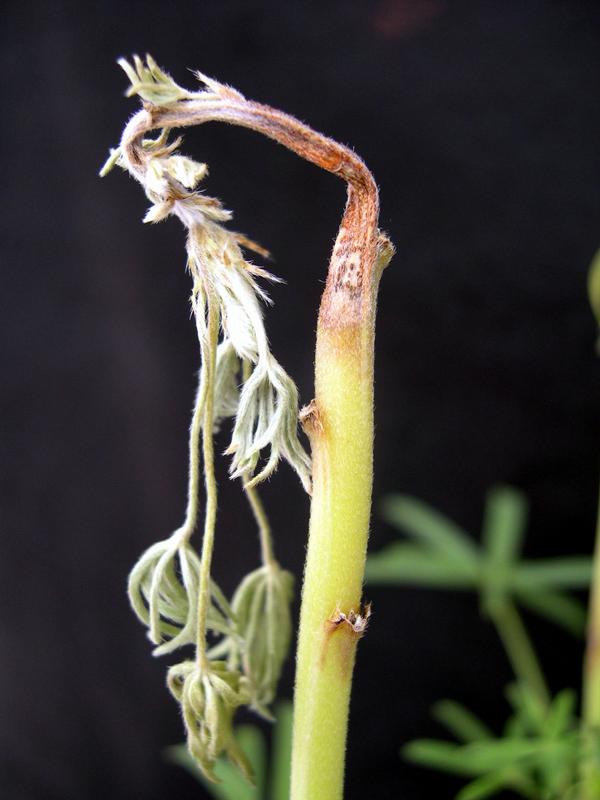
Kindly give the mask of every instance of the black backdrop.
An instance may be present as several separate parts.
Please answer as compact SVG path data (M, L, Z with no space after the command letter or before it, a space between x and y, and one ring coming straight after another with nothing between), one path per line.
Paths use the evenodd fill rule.
M599 368L592 355L595 332L585 295L586 268L600 240L600 14L597 4L582 2L463 2L384 0L373 2L4 2L0 26L3 121L1 230L3 371L0 759L2 797L18 800L203 797L192 778L161 760L161 748L182 739L176 708L163 687L165 663L152 660L143 632L128 609L123 587L127 571L142 549L167 534L181 519L185 497L186 433L199 359L188 309L182 230L175 220L153 227L140 224L147 203L138 186L119 172L100 182L95 174L136 103L121 96L127 81L114 64L117 56L149 51L182 82L194 82L186 67L199 68L353 146L370 165L381 188L382 222L399 249L382 282L377 347L376 500L395 489L417 494L477 533L485 489L498 480L521 487L532 501L528 553L539 556L591 550L597 483ZM408 766L398 757L399 744L415 736L440 734L427 709L438 697L456 697L499 726L507 710L500 690L511 674L493 630L479 621L473 597L408 589L372 590L374 621L360 648L352 702L347 798L451 797L459 782ZM211 165L205 188L235 210L235 226L271 248L288 286L275 287L267 323L276 354L298 380L304 402L311 397L313 339L319 292L344 200L344 185L251 132L210 125L186 135L186 149ZM235 486L222 489L215 571L226 590L257 561L255 534ZM300 576L309 506L296 480L284 466L265 491L277 534L280 559ZM543 623L532 625L554 689L578 684L582 645ZM395 536L374 512L371 543L377 549ZM281 689L290 696L293 676L290 662Z

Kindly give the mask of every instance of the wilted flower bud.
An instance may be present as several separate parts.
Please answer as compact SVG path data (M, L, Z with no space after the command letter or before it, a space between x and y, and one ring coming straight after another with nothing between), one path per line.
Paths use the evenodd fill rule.
M153 652L156 656L164 655L184 645L194 643L196 632L200 560L190 545L177 532L168 539L157 543L144 552L130 574L128 585L128 594L133 609L140 620L149 628L148 635L151 641L158 646ZM208 613L207 624L210 629L226 635L232 631L232 616L230 608L217 586L211 582L212 601Z
M157 543L144 552L130 574L128 585L128 592L131 604L138 618L149 627L149 639L158 646L154 652L159 655L194 641L195 627L195 610L198 587L199 559L190 546L176 535Z
M214 773L214 765L219 756L225 754L238 768L246 779L253 782L253 773L251 765L235 739L233 720L236 708L248 703L247 681L239 672L229 669L223 661L213 661L205 671L192 661L185 661L174 666L168 671L167 684L170 691L180 704L186 729L188 749L199 765L205 776L211 781L219 782Z
M134 56L133 65L123 58L118 61L119 64L126 73L131 83L127 95L132 96L136 94L146 101L158 105L165 105L183 99L191 98L191 93L181 87L166 73L160 69L152 57L147 55L145 64L138 56Z
M293 576L273 562L256 570L245 577L236 591L232 601L232 606L241 640L241 661L252 695L252 705L265 716L270 716L266 708L274 699L283 664L288 654L292 631L292 622L290 606L293 595Z
M251 487L269 477L283 457L296 470L306 491L311 492L311 463L298 438L298 391L293 381L269 352L256 366L242 388L231 442L225 453L233 455L230 472L233 477L252 476L246 481ZM262 451L270 447L270 454L265 465L254 475Z

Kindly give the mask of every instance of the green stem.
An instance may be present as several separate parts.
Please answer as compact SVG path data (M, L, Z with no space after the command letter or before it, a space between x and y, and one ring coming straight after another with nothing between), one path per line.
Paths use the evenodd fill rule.
M313 492L299 631L294 709L291 800L338 800L342 797L349 702L356 645L365 628L361 615L361 598L370 516L373 459L373 360L375 297L381 271L392 251L365 271L358 309L355 297L344 291L344 280L331 269L320 311L315 362L315 399L304 414L304 426L311 442L313 461Z
M583 683L583 697L582 710L584 724L588 727L600 727L600 501L598 511L592 582L590 593L586 652L585 653Z
M582 782L581 797L587 800L593 800L600 795L600 769L592 752L597 749L596 738L600 729L600 503L599 501L594 555L594 562L589 604L587 638L584 660L582 695L582 727L585 753L582 761L581 774Z
M200 480L200 434L202 427L208 386L205 377L205 370L202 369L190 428L189 447L189 463L188 496L186 512L184 522L179 531L183 541L188 541L196 528L198 516Z
M265 566L272 567L275 565L272 536L269 522L261 499L255 487L251 487L244 483L244 487L248 501L254 516L258 528L262 562Z
M520 615L515 606L509 601L503 601L501 605L490 614L496 626L517 679L527 685L547 708L550 704L551 698L543 673L534 649Z
M373 423L372 416L372 387L367 355L357 342L355 349L346 348L342 336L338 345L328 342L327 332L318 330L316 398L319 417L309 424L313 456L313 493L300 622L294 707L294 729L292 775L292 800L335 800L342 797L345 749L349 700L356 644L360 635L346 623L336 624L340 611L347 615L359 611L366 551L371 500Z
M202 444L206 497L205 520L201 558L198 593L196 659L199 667L205 671L209 668L206 652L207 615L211 596L210 573L214 544L217 504L217 488L214 467L214 445L213 440L214 410L214 390L217 346L219 327L219 311L217 299L210 289L207 294L208 313L207 328L207 340L201 343L202 349L202 381L206 387L206 395L204 407L204 418L202 426Z

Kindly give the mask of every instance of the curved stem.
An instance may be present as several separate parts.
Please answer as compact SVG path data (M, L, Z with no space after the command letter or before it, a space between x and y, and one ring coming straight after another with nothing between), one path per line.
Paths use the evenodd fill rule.
M229 87L209 81L210 92L202 92L193 99L179 102L175 107L156 107L149 105L134 115L124 130L120 147L130 172L143 182L146 154L141 143L146 134L158 128L167 129L192 126L212 121L219 121L252 129L278 142L307 160L347 181L348 185L347 202L330 265L326 290L331 287L354 289L359 296L363 289L370 292L371 274L377 255L378 239L377 223L379 206L377 187L371 174L361 159L350 149L319 133L282 111L248 100Z
M198 666L205 671L209 667L206 651L207 616L211 593L210 580L210 571L214 544L217 504L217 488L214 467L213 425L214 421L214 390L217 346L219 326L219 311L218 304L213 292L209 290L207 294L208 314L207 337L202 343L202 380L206 388L206 397L204 407L204 416L202 428L202 443L206 497L205 520L201 558L198 594L196 656Z

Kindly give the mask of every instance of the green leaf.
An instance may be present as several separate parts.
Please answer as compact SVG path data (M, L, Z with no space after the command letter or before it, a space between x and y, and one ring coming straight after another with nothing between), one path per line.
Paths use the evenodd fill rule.
M433 708L433 715L440 722L461 742L469 742L490 739L494 736L488 727L469 710L461 704L451 700L443 700L435 704Z
M472 766L466 764L462 756L463 747L454 743L437 740L421 739L410 742L403 747L401 751L404 758L414 763L442 771L469 776L479 774L478 770L473 770Z
M273 734L271 769L271 800L289 800L291 776L292 734L293 706L292 702L281 702L275 710L276 721Z
M367 582L385 584L408 583L440 588L472 589L477 587L477 570L469 563L456 561L431 552L418 545L395 542L368 558L365 576Z
M497 486L488 491L485 509L482 535L484 554L482 577L482 606L489 615L501 607L510 591L510 587L513 582L514 563L520 551L527 515L527 506L523 494L509 487Z
M503 772L494 772L476 779L465 785L456 796L456 800L480 800L492 796L503 789L507 788L509 785Z
M542 559L534 561L524 561L518 564L515 575L516 587L521 589L556 588L586 589L590 586L592 575L592 557L574 556L551 559Z
M513 708L525 731L530 734L543 734L546 717L546 708L544 703L540 699L537 693L530 688L528 684L524 683L513 683L506 687L505 693L509 702Z
M544 592L535 590L530 592L519 591L516 595L520 603L540 615L561 626L574 635L580 637L584 635L587 616L585 608L579 601L563 593L555 592Z
M487 557L494 566L506 565L513 561L519 554L527 520L527 503L524 495L516 489L506 486L498 486L492 488L487 494L482 535L483 545L487 553Z
M567 795L567 790L575 782L578 771L579 758L578 749L573 737L568 738L563 736L562 739L555 740L556 747L540 759L537 769L540 775L540 781L545 790L544 797L564 799Z
M526 732L526 727L522 718L517 714L512 714L506 721L505 725L504 725L502 734L504 739L513 738L519 738L525 736Z
M164 752L166 759L184 768L203 785L210 795L217 800L260 800L264 795L267 758L264 739L258 727L247 725L236 728L236 737L242 749L248 757L254 770L256 786L252 786L245 780L236 767L224 758L220 758L215 767L215 774L220 782L216 784L207 780L184 744L168 747Z
M403 747L403 755L413 762L445 771L474 777L502 769L517 767L520 761L524 764L540 761L540 756L545 756L558 748L560 744L543 740L528 738L513 739L496 739L488 741L480 741L458 746L454 744L437 740L416 740Z
M552 744L542 741L529 738L519 739L497 739L487 742L476 742L462 746L462 757L466 765L470 766L474 773L481 773L515 766L518 761L530 761L551 748Z
M466 532L445 516L430 507L418 499L404 495L399 494L390 496L384 500L382 511L384 519L394 526L449 557L460 561L465 560L474 565L478 562L478 556L477 547Z
M548 713L545 725L545 736L549 738L556 737L562 734L570 728L574 721L574 715L577 698L576 692L571 689L564 689L555 696Z

